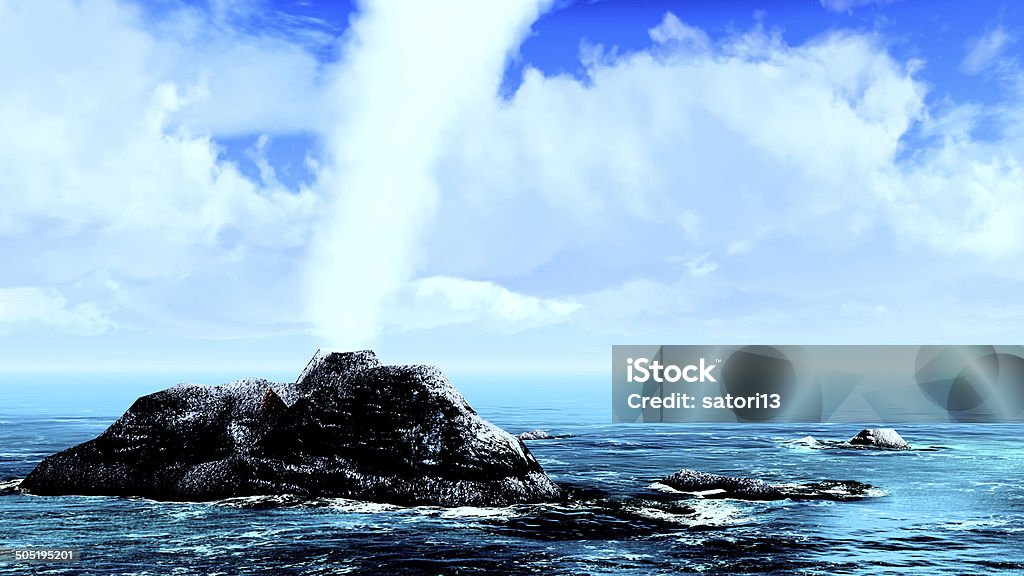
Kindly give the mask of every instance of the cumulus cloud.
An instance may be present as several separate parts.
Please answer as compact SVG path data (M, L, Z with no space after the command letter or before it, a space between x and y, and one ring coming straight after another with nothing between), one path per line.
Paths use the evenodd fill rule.
M428 258L437 273L469 277L514 278L518 284L560 282L563 296L577 298L584 308L565 321L593 327L599 317L607 325L636 325L608 307L682 320L699 293L710 313L736 317L749 307L822 310L822 302L801 302L800 298L825 297L840 301L867 296L846 293L895 285L892 276L866 266L843 287L825 281L843 257L859 260L867 246L886 267L899 267L903 251L920 252L917 260L937 262L967 256L1005 260L1021 257L1024 235L1012 222L1024 217L1017 144L976 142L965 131L948 132L926 106L926 85L916 78L921 62L895 60L875 38L839 30L795 46L757 27L711 43L672 41L704 37L670 13L650 33L657 46L629 53L587 47L606 56L587 59L587 79L526 70L519 90L509 99L472 109L443 158L438 175L446 192L436 225L427 236ZM662 268L665 258L682 252L705 255L692 261L685 285ZM929 131L935 142L907 154L905 138L915 125ZM743 257L748 264L723 274L722 259ZM772 284L773 295L751 294L747 286ZM786 316L747 311L760 322ZM929 272L912 265L921 282L928 282ZM800 259L820 258L820 269Z
M688 50L700 51L708 49L710 45L710 39L704 31L696 27L685 24L674 14L670 12L665 14L661 23L648 31L650 38L655 42L661 44L685 44Z
M188 40L191 27L168 24L158 32L147 31L141 13L127 5L107 0L60 2L0 2L0 67L0 122L4 136L0 141L0 199L0 243L6 283L40 285L84 283L90 294L145 328L209 335L250 333L287 320L301 325L301 307L288 308L288 261L304 246L319 199L312 189L288 190L276 183L255 183L222 158L213 137L219 129L275 129L278 116L289 126L304 124L288 116L297 94L281 88L261 96L262 87L293 80L309 59L292 48L254 40L234 43L241 52L216 55L216 65L204 70L207 52ZM250 73L252 77L296 66L299 71L252 86L227 70L253 70L252 59L269 63L271 68ZM206 80L235 86L228 95L218 87L213 96ZM255 100L260 110L229 114L229 109L243 109ZM219 119L216 123L187 119L195 115ZM122 286L116 294L107 288L109 280ZM285 107L276 110L263 96Z
M326 67L301 46L278 37L250 37L193 9L177 11L154 27L133 9L111 0L0 3L0 53L24 56L0 58L0 200L0 261L7 290L23 303L3 324L9 329L34 324L93 334L121 324L207 337L301 331L313 325L331 347L364 346L375 334L475 327L506 334L549 329L571 334L690 334L771 339L787 326L813 322L819 332L843 335L855 315L893 314L889 330L943 328L914 318L958 304L952 295L902 305L898 298L928 284L953 295L979 277L1014 277L1024 247L1020 129L1008 128L989 143L972 137L972 123L990 111L979 104L929 110L919 62L896 60L876 37L836 30L797 45L759 27L715 39L670 13L648 30L651 45L633 52L593 45L582 47L584 77L549 75L528 67L515 94L497 96L506 59L547 4L539 2L368 3L340 44L341 62ZM310 186L286 189L265 152L276 133L316 133L329 151ZM258 177L249 177L221 155L217 137L251 135ZM971 46L963 71L984 72L1004 57L1009 38L988 35ZM1006 118L1024 118L1022 102L1010 98L998 111ZM831 0L822 5L843 12L868 3L861 0ZM928 142L908 150L907 135L917 126ZM79 287L70 299L45 287L73 284ZM970 335L970 313L963 310L957 324ZM227 3L215 18L238 17ZM52 37L74 48L56 50Z
M924 87L868 37L837 33L801 46L788 46L778 37L757 29L725 40L706 53L685 45L664 52L639 51L589 68L587 81L527 70L521 86L509 103L494 101L464 123L442 165L441 182L449 194L431 239L430 259L447 274L463 274L476 265L487 268L487 274L512 275L539 269L557 253L572 251L582 245L611 250L605 261L624 260L612 244L633 246L634 261L649 259L643 248L680 245L699 232L698 246L718 251L730 242L778 234L833 235L838 229L852 234L877 218L878 196L870 186L870 175L892 168L905 131L922 115ZM479 253L493 255L488 263L475 255ZM472 250L454 249L472 243Z
M399 330L420 330L455 324L472 324L500 332L514 332L564 322L583 306L573 299L540 298L517 293L492 282L467 280L453 277L432 276L415 280L408 289L407 305L393 309L385 320Z
M922 165L878 181L877 188L887 200L885 208L891 212L898 233L923 242L940 251L960 253L998 260L1021 255L1024 235L1018 223L1024 214L1024 174L1019 159L1012 154L985 153L975 147L949 144Z
M81 303L71 306L60 292L49 287L16 287L0 288L0 332L22 327L28 325L71 334L93 335L105 333L113 327L112 321L103 314L94 303Z

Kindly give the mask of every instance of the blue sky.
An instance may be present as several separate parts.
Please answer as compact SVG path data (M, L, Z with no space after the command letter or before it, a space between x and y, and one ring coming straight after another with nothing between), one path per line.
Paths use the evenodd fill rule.
M233 2L0 1L0 301L0 370L234 370L295 371L317 347L376 347L389 362L433 362L458 370L601 372L614 343L833 343L1020 342L1024 283L1024 77L1019 64L1024 17L1016 3L903 0L498 2Z

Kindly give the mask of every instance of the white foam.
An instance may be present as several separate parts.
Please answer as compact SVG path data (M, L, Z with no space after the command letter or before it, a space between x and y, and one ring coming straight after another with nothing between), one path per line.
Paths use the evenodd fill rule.
M354 513L376 513L394 511L406 509L401 506L390 504L378 503L347 499L343 498L330 498L323 501L328 507L336 510Z
M782 440L781 443L790 447L799 448L819 448L823 446L823 444L812 436L806 436L798 439Z
M464 506L453 508L443 509L440 514L441 517L448 518L507 518L515 515L510 507L484 507Z
M730 501L722 500L705 500L694 504L696 515L690 520L691 524L702 526L730 526L754 522L753 518L744 514L743 508Z
M727 491L723 489L712 489L700 491L688 491L680 490L659 482L655 482L647 486L650 489L666 493L675 494L687 494L702 497L710 496L724 493Z
M951 522L942 526L944 529L952 531L972 531L981 528L987 528L1004 527L1012 523L1011 519L992 518L987 519L970 520Z
M683 492L665 484L659 482L655 482L647 486L647 488L666 493L672 493L679 494Z

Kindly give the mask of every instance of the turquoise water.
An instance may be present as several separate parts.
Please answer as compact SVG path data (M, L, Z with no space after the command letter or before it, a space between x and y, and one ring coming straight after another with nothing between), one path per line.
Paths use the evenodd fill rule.
M904 452L820 450L792 441L808 435L821 439L846 439L859 429L850 425L610 425L609 384L605 377L485 377L466 375L452 379L480 414L513 433L538 428L572 437L528 443L533 453L556 481L603 493L602 504L523 506L495 509L399 508L340 500L285 504L252 500L200 504L155 502L125 498L0 496L0 548L55 546L80 548L81 560L73 564L21 564L0 560L0 574L33 573L62 574L323 574L344 572L374 574L655 574L659 573L884 574L1024 574L1024 425L917 425L900 427L904 437L919 450ZM216 384L231 379L224 375L5 376L0 383L0 480L24 477L42 457L99 434L140 394L160 389L183 379ZM856 502L752 502L683 498L648 487L656 480L682 467L781 482L847 479L867 482L881 489L876 497Z

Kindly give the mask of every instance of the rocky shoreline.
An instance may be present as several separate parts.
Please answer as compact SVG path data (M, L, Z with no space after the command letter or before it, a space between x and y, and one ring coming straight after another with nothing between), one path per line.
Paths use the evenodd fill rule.
M554 483L523 442L571 437L539 430L512 435L480 417L439 370L431 366L383 366L372 351L353 352L318 352L293 383L276 383L256 378L221 386L181 385L139 398L126 413L97 438L45 458L23 481L4 482L0 494L135 496L157 500L218 501L250 497L282 497L295 502L340 498L406 506L505 506L515 504L571 501L580 491ZM685 498L727 498L747 500L854 500L878 494L871 485L851 480L827 480L804 483L775 483L682 469L649 486ZM911 447L893 429L865 429L847 441L827 444L859 449L907 450ZM809 437L800 442L821 443Z

